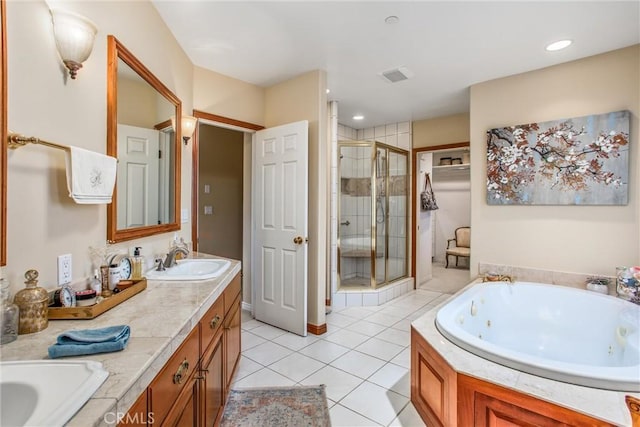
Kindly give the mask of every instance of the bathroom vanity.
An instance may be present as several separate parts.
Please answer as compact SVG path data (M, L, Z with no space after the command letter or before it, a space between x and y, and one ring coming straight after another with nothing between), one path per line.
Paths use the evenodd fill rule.
M458 347L446 339L436 328L435 321L438 306L413 322L411 332L411 401L428 426L489 426L502 425L525 426L535 425L556 426L574 425L607 426L631 426L631 417L625 403L625 395L640 397L639 393L609 391L559 382L518 371L481 358Z
M120 352L99 354L72 358L100 361L110 374L105 382L69 422L67 426L164 425L212 425L219 422L230 384L240 356L241 287L240 262L232 261L227 270L215 279L196 281L149 281L147 289L97 318L90 320L52 320L47 329L38 333L19 336L18 340L2 348L2 360L42 359L47 357L47 349L61 332L71 329L90 329L127 323L131 329L131 336L127 348Z

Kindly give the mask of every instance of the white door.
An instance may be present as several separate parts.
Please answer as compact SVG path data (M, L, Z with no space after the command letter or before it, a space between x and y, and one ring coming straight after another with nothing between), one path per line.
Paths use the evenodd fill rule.
M123 125L118 125L118 153L117 184L118 200L126 200L126 203L119 203L117 208L118 212L117 217L118 228L127 228L158 224L159 215L158 208L159 148L159 131L152 129Z
M307 335L307 260L308 180L308 121L302 121L256 132L253 142L253 215L252 222L254 227L253 256L253 305L255 319L303 336Z

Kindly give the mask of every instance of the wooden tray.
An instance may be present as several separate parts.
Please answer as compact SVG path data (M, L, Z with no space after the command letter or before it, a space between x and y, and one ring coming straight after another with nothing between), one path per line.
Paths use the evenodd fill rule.
M48 317L50 320L75 319L87 320L95 318L114 307L146 289L148 281L144 278L138 281L134 281L133 285L105 299L101 302L90 306L78 307L48 307Z

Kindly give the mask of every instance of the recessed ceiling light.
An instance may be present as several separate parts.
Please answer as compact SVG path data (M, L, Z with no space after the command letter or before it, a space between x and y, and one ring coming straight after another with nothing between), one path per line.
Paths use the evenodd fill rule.
M364 116L362 115L354 115L353 118L353 120L363 120L364 118Z
M563 49L567 47L572 44L572 40L561 40L550 44L546 46L546 50L549 51L555 51Z
M385 23L388 24L396 24L400 21L399 20L398 16L393 15L391 16L387 16L389 17L385 18Z
M330 93L330 89L327 88L326 91L327 95L328 94Z

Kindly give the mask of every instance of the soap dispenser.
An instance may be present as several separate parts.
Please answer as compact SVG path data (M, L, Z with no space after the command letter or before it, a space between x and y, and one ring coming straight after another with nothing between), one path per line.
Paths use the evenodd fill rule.
M48 293L44 288L37 286L38 282L37 280L39 273L34 269L26 271L25 275L26 281L25 280L26 288L17 292L14 298L14 302L19 308L19 334L27 334L41 331L48 327L48 307L49 297Z
M142 279L142 273L143 269L144 259L140 254L141 247L135 247L134 251L134 255L131 260L132 264L132 271L131 280L138 280Z

